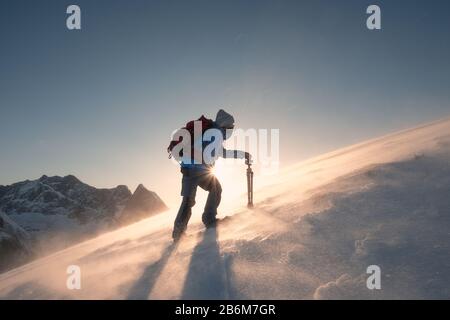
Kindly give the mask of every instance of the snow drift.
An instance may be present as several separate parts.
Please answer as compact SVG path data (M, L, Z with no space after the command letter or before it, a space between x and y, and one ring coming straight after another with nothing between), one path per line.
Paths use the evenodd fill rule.
M205 231L199 222L200 204L195 207L194 218L188 229L189 235L176 246L171 243L170 230L176 211L172 210L80 244L0 275L0 297L4 299L225 299L387 299L409 298L414 299L450 298L450 148L450 120L444 120L345 148L292 166L271 179L255 178L255 210L236 207L217 228ZM382 273L382 290L368 290L366 286L366 268L371 264L379 265ZM66 286L68 265L80 265L82 289L69 291Z

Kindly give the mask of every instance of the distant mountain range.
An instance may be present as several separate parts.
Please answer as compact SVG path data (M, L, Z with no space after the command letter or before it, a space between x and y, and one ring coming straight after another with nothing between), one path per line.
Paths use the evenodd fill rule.
M163 211L168 208L156 193L148 190L141 183L133 194L126 186L122 185L109 189L98 189L82 182L73 175L49 177L45 175L38 179L22 181L6 186L0 186L0 254L4 263L0 263L0 270L14 264L5 261L22 261L27 256L33 255L33 251L50 251L62 248L93 236L105 231L129 224Z

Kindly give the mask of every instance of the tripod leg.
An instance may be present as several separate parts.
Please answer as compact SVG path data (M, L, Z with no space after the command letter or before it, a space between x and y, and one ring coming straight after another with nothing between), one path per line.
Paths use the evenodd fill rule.
M247 170L247 195L248 201L247 206L250 206L251 202L251 191L250 178L250 174Z
M247 206L250 208L254 207L253 206L253 173L251 169L250 164L247 169L247 188L248 198L248 202Z
M251 194L250 200L250 204L252 208L253 206L253 172L251 172L250 179L250 185L251 191L250 196Z

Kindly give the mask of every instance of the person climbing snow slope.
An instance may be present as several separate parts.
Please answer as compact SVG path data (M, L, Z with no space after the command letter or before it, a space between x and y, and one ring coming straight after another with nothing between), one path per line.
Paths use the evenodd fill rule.
M177 159L181 165L182 181L182 186L181 191L182 201L175 220L172 236L175 241L179 240L184 233L192 213L192 208L195 204L197 186L209 192L202 216L202 220L206 228L215 227L217 222L217 209L221 200L222 187L216 176L212 172L215 158L209 161L203 157L203 153L206 147L215 140L203 139L204 133L210 129L216 129L220 134L222 139L220 145L221 150L217 155L226 158L245 159L247 164L251 163L251 155L247 152L235 150L227 150L222 146L222 142L230 137L234 128L234 117L222 109L217 112L215 121L206 118L202 115L199 119L188 122L184 128L180 128L186 131L191 138L188 148L191 150L190 155L183 155L182 151ZM179 138L170 142L168 149L171 158L174 152L174 148L182 142L183 138ZM201 137L197 137L202 142L195 141L194 132L194 127L201 128ZM202 156L201 161L194 161L194 156L200 152Z

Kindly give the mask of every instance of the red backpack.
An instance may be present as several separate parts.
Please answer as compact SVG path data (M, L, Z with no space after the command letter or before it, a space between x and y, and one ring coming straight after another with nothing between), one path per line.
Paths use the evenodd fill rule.
M191 138L191 155L195 154L194 153L194 123L197 121L201 121L202 135L203 135L205 131L213 127L214 121L205 117L202 115L199 119L190 121L181 129L185 129L189 131ZM173 155L171 153L174 147L180 143L182 142L182 137L178 137L180 138L177 140L172 140L169 145L167 149L167 151L169 154L169 160L172 156ZM179 155L182 156L182 154Z

